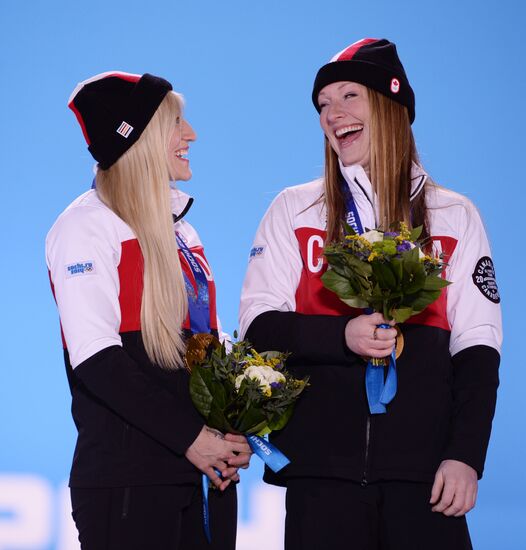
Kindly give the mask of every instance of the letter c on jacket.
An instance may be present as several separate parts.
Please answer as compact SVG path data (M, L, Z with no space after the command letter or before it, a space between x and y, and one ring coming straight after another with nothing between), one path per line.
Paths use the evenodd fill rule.
M323 265L323 260L321 256L321 250L314 250L316 245L319 249L323 249L324 243L323 238L319 235L313 235L309 237L307 244L307 262L309 271L313 273L317 273L322 269ZM316 258L316 263L313 262Z

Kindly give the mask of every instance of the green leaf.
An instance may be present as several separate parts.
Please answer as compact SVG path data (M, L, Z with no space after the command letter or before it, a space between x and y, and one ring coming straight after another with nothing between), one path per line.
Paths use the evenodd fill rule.
M426 278L423 288L428 291L439 290L449 285L450 282L440 277L434 276L430 276Z
M226 408L227 398L227 393L225 385L216 383L215 382L212 390L213 398L213 404L222 409Z
M341 300L347 305L354 308L359 308L361 309L369 307L369 302L364 299L359 297L345 298L345 299L340 297Z
M233 427L229 423L225 415L223 410L219 407L215 401L213 401L211 407L210 413L207 420L207 424L211 427L216 429L224 433L231 432L233 431Z
M404 252L403 251L402 256L404 265L404 267L407 262L413 262L420 263L419 258L419 249L420 248L416 247Z
M411 306L416 314L422 311L437 299L440 295L440 290L436 291L422 291L418 294L414 300L404 300L404 303Z
M283 353L282 352L274 351L261 351L263 352L259 352L259 354L263 359L268 360L277 358L281 358L283 357Z
M372 266L373 274L382 290L386 290L395 289L397 286L397 282L394 274L390 267L386 264L379 262L373 262Z
M397 258L392 258L390 262L388 264L395 278L396 282L396 286L398 287L401 285L403 274L403 265L401 260Z
M262 437L272 432L273 430L268 427L270 426L266 425L264 427L257 432L256 433L257 436Z
M397 323L403 323L413 315L413 309L410 307L398 307L400 308L393 309L391 313L394 319Z
M413 242L417 240L421 235L423 230L423 226L421 225L417 227L412 229L411 233L410 231L410 236L409 240L413 241Z
M321 279L324 286L330 290L334 292L340 297L348 298L355 294L349 280L340 275L334 270L330 269L322 275Z
M277 418L273 418L269 425L269 429L273 431L283 429L291 418L294 407L294 403L292 403L285 411L281 416Z
M206 418L209 416L213 397L208 385L212 385L210 377L211 370L204 367L197 366L193 368L190 378L190 394L192 401L199 412Z
M423 267L419 261L408 260L403 262L402 290L404 294L411 294L420 291L423 287L426 280L426 276Z
M354 229L348 224L344 221L343 224L343 228L345 236L346 235L356 235L356 233Z
M244 433L257 433L268 421L264 412L260 407L252 406L239 416L236 427L239 432Z

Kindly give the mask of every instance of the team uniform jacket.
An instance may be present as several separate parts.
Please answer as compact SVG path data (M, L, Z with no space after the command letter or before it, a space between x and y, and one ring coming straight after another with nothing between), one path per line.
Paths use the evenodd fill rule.
M70 478L70 487L110 487L153 484L199 483L200 473L183 455L196 438L204 423L192 404L188 389L188 376L185 370L168 371L152 364L146 354L141 335L140 315L143 285L143 259L138 242L130 227L100 201L95 190L91 190L77 198L59 217L47 236L46 254L51 283L60 314L66 366L72 397L72 414L79 433ZM193 200L180 191L172 190L172 210L175 216L174 228L192 252L207 276L210 304L210 327L215 334L220 330L216 315L215 284L197 233L189 223L176 217L186 213ZM192 271L183 255L179 252L182 269L195 287ZM190 329L188 317L183 328Z
M320 278L327 268L322 252L326 235L326 214L323 202L323 180L319 180L286 189L277 196L264 217L256 235L243 288L240 309L240 331L260 350L290 351L288 363L295 376L310 375L310 386L300 399L289 423L284 429L271 435L272 440L292 461L278 476L267 470L264 479L283 486L289 477L336 477L362 482L394 479L432 482L440 461L454 458L473 467L481 477L495 406L501 339L500 301L488 241L478 211L467 198L428 182L425 172L415 165L413 169L411 200L425 187L430 229L434 251L443 254L448 265L444 275L451 283L436 302L401 326L405 341L403 353L397 361L398 392L383 415L369 416L365 390L365 362L345 346L344 330L348 320L363 312L348 307L322 285ZM376 228L377 215L371 184L361 166L341 167L342 174L351 191L364 228Z

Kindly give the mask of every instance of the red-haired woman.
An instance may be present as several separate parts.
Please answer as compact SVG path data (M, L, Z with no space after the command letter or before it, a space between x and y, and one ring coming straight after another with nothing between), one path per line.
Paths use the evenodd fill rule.
M477 210L467 198L433 183L419 162L411 127L415 114L415 97L393 43L383 39L363 39L335 55L316 75L312 97L325 137L325 177L282 191L270 206L257 231L243 288L240 312L240 330L257 348L290 351L289 364L297 376L310 375L310 384L287 427L272 438L292 463L278 474L266 470L265 481L287 487L286 549L471 549L465 514L476 504L477 480L482 474L495 404L501 339L500 303L487 237ZM385 357L392 352L396 335L395 328L376 328L386 320L378 313L367 315L347 307L321 284L320 278L327 268L321 252L325 243L340 239L344 220L359 233L367 228L387 228L402 220L410 227L422 226L434 252L447 258L446 278L453 282L433 305L400 326L406 344L398 362L398 392L383 414L370 415L365 389L365 357Z

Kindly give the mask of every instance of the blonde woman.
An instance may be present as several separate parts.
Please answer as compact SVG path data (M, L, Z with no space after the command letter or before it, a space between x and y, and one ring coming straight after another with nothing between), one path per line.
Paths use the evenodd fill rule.
M78 85L68 102L79 122L91 153L98 163L95 187L75 200L57 219L46 239L46 254L52 287L60 315L67 373L72 395L72 414L79 433L70 478L73 512L83 550L164 548L177 549L203 548L206 543L202 515L201 472L206 474L219 490L210 492L211 549L235 549L237 470L248 465L250 450L244 437L228 434L224 437L206 427L189 398L187 373L183 367L186 337L196 332L218 333L214 281L197 233L184 218L193 200L168 182L192 178L187 154L196 134L183 116L181 96L173 92L170 83L158 77L115 72L100 74Z
M343 549L465 550L472 547L464 515L475 505L477 481L482 475L495 404L501 337L500 301L486 233L477 210L467 198L433 184L419 162L411 127L415 114L415 98L394 44L387 40L362 39L335 55L316 75L312 97L325 138L325 177L312 182L283 190L270 207L257 231L242 294L240 313L240 330L257 348L290 351L288 363L297 376L310 375L310 385L286 428L274 435L274 442L292 461L278 475L266 470L265 481L287 487L286 550ZM411 227L423 225L431 253L443 253L448 264L445 278L453 282L435 303L400 327L406 344L397 364L398 392L383 414L370 415L366 397L364 356L383 357L392 353L396 334L395 328L376 328L385 321L380 314L365 315L344 305L335 295L324 288L319 277L328 269L321 252L325 243L341 238L343 219L358 232L378 227L387 230L393 222L403 221Z

